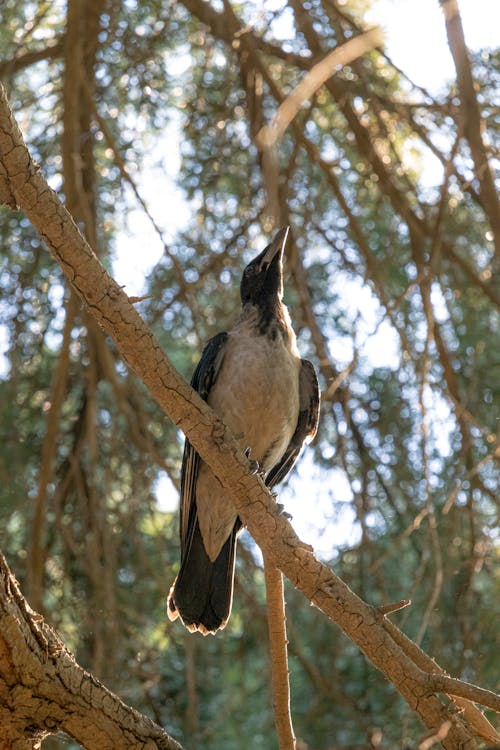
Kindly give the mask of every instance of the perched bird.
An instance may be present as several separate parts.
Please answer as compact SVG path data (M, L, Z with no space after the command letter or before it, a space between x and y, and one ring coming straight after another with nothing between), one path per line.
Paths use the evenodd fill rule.
M270 244L244 270L240 290L242 306L240 317L231 331L220 333L208 342L190 384L222 419L252 460L256 461L268 487L273 487L287 476L296 461L305 441L309 442L316 433L319 414L319 389L315 370L311 362L300 358L288 311L283 302L283 255L289 231L288 227L279 230ZM188 630L212 634L226 626L232 606L236 540L242 524L231 501L219 481L186 439L182 466L180 522L181 568L168 597L168 614L171 621L179 617Z

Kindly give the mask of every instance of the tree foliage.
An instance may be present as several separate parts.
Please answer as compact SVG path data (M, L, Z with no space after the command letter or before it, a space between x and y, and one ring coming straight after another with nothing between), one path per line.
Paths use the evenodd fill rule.
M275 220L292 226L286 294L302 352L317 364L323 391L321 427L315 443L280 499L301 495L315 519L332 550L325 558L361 597L376 606L410 597L414 604L393 618L453 675L495 690L499 669L496 622L499 618L498 537L498 377L500 212L494 186L498 139L498 50L484 50L469 58L453 13L445 21L458 76L437 95L413 84L378 47L336 70L292 119L270 167L257 137L298 82L334 47L339 47L365 30L366 1L290 0L276 4L92 0L88 2L21 4L4 0L0 33L0 74L31 151L105 265L111 268L129 231L124 215L139 208L152 228L134 239L136 257L155 242L162 254L148 275L140 308L175 365L188 379L206 338L230 326L237 313L239 277L244 264L265 242ZM168 422L75 297L27 219L4 208L0 212L1 340L6 342L0 382L0 544L33 604L53 624L84 666L189 747L234 748L250 737L254 748L275 747L268 675L263 574L252 539L241 539L233 616L222 636L202 640L165 623L165 598L178 564L176 515L162 497L175 494L180 469L181 434ZM381 727L384 746L415 745L422 730L393 691L351 643L289 585L287 592L294 723L297 735L314 748L363 745ZM156 158L166 173L177 156L181 160L175 186L155 173L158 210L150 208L142 193L151 192L143 167ZM171 209L173 189L187 204L191 218L179 226ZM351 543L329 529L346 528L351 517ZM427 177L431 160L438 180Z

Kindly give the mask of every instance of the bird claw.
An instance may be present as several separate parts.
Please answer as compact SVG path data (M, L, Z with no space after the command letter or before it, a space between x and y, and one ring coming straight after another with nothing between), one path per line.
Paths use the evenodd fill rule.
M279 515L281 515L289 521L291 521L293 517L293 516L284 510L284 506L280 503L276 503L277 508Z
M260 473L260 467L259 462L250 458L251 448L247 447L243 452L249 463L249 469L251 474L256 474Z
M260 470L260 466L257 460L249 459L250 473L253 474L261 474Z
M250 474L256 474L263 479L264 479L266 475L266 471L260 466L259 462L250 458L251 449L252 448L248 447L243 451L246 458L248 459L250 467Z

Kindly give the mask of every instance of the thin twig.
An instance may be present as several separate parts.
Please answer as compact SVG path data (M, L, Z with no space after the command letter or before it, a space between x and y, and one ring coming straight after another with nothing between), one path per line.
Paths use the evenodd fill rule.
M264 557L264 567L266 590L267 608L271 663L274 714L280 750L295 750L296 743L290 710L290 694L287 647L285 605L284 596L283 575L270 560Z
M365 32L336 48L329 53L308 72L280 105L270 125L263 127L257 137L257 143L262 150L270 149L280 141L287 127L297 115L303 103L316 93L321 86L338 70L381 43L382 33L380 28L376 27Z
M431 732L426 734L422 740L418 743L418 750L429 750L433 746L441 743L441 740L445 739L451 727L451 721L447 720L441 723L440 726Z
M398 602L379 606L378 609L381 614L387 615L396 611L398 611L411 605L413 601L410 599L406 599Z
M443 692L449 695L458 696L473 702L478 703L500 713L500 696L492 691L488 690L467 682L442 674L430 674L429 679L431 684L436 691Z
M493 173L488 158L487 148L483 138L483 124L481 111L476 93L475 82L472 73L469 53L465 42L463 26L457 0L440 0L443 10L448 41L455 67L465 136L468 142L475 169L475 174L480 186L480 197L483 208L490 222L493 234L496 254L500 256L500 202L496 188Z
M37 492L34 502L34 514L31 528L28 564L28 586L32 607L41 613L42 607L44 576L44 548L43 539L45 524L45 513L48 490L54 472L58 447L58 439L61 426L60 419L62 406L66 395L68 374L70 361L70 350L71 338L77 307L77 297L72 291L65 304L65 320L62 343L57 365L54 371L50 394L46 403L46 429L41 452L41 459L37 484Z

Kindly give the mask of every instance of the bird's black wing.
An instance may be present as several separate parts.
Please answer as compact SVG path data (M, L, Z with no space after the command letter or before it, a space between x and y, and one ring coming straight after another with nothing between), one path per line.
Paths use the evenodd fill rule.
M196 510L195 491L200 461L198 454L186 438L184 450L181 475L180 529L181 551L182 557L190 543L190 537L193 533ZM224 355L224 349L228 336L227 332L223 332L210 339L204 349L200 360L192 376L191 385L198 393L204 401L206 401L219 371Z
M266 478L266 486L273 487L286 477L293 467L305 442L310 442L316 434L319 419L320 397L319 386L315 369L311 362L307 360L301 360L301 369L299 375L299 414L296 429L284 454L279 462L271 469Z

